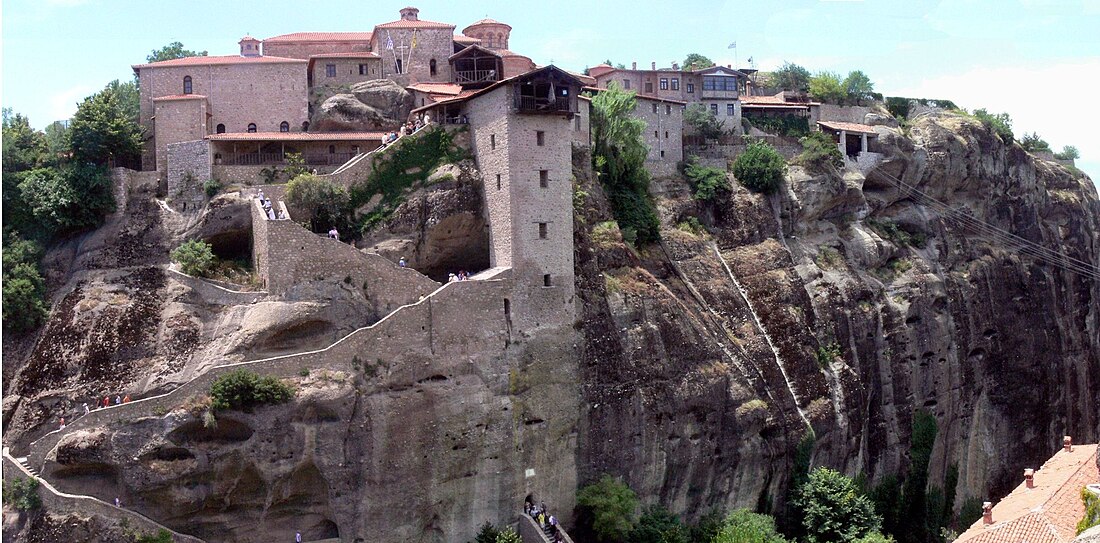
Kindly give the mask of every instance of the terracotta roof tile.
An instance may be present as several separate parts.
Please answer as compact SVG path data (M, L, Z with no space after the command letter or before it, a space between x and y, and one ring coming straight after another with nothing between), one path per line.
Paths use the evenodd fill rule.
M456 25L423 20L397 20L377 25L375 28L390 29L425 29L429 28L433 29L454 28Z
M432 94L440 94L452 96L458 96L462 91L461 85L450 83L439 83L421 82L406 88Z
M487 24L492 24L506 26L509 28L513 28L511 26L501 22L495 20L490 18L484 18L486 19L479 20L475 22L470 24L467 28L478 25Z
M157 68L164 67L190 66L236 64L264 64L287 63L306 63L307 60L268 56L259 56L249 57L237 55L228 55L226 56L204 56L188 57L132 66L133 69L148 68L153 67Z
M204 95L194 94L179 94L152 98L154 102L159 101L172 101L185 100L204 99L208 98Z
M387 132L249 132L237 133L223 133L206 135L206 139L214 141L347 141L380 140Z
M870 134L871 135L876 134L873 126L863 124L846 122L832 121L818 121L818 124L825 128L838 131L844 131L852 133Z
M368 42L371 40L372 32L298 32L296 33L284 34L265 39L264 42L281 43L320 42L334 42L343 41Z
M1023 481L1012 492L993 507L992 513L994 524L986 526L981 518L956 539L956 543L1066 543L1074 540L1077 522L1083 517L1085 509L1080 497L1081 488L1100 480L1096 465L1097 444L1089 445L1074 445L1072 453L1061 449L1047 461L1034 475L1034 488L1028 488Z
M455 34L453 38L455 42L466 44L476 44L481 42L481 40L477 38L466 36L462 34Z
M309 59L320 58L381 58L380 56L372 52L366 51L362 51L358 52L343 52L323 53L310 55Z

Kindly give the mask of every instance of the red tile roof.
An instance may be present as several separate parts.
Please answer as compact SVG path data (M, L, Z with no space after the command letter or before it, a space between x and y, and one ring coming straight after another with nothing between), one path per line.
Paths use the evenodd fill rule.
M433 29L456 28L453 24L444 23L422 20L397 20L390 22L377 25L374 28L391 29Z
M490 18L486 18L481 20L480 20L470 24L467 28L478 25L487 24L492 24L505 26L511 29L511 26L501 22L495 20Z
M366 51L361 51L359 52L345 52L323 53L312 55L310 55L309 59L320 58L381 58L380 56L372 52Z
M280 35L265 39L264 42L281 43L322 42L339 42L343 41L368 42L371 40L372 32L298 32L288 34Z
M481 42L481 40L477 38L466 36L462 34L455 34L453 39L456 42L464 44L476 44Z
M192 100L195 99L204 99L208 98L204 95L194 94L179 94L177 95L171 95L153 98L153 102L160 101Z
M1075 539L1077 522L1083 517L1085 510L1079 493L1086 485L1100 481L1096 464L1097 444L1089 445L1075 445L1071 453L1061 449L1047 461L1034 475L1034 488L1028 488L1023 482L992 508L993 525L985 525L981 518L956 539L956 543L1065 543Z
M460 94L462 90L461 85L450 83L437 83L423 82L407 87L409 89L432 94L441 94L445 95L456 96Z
M822 127L837 131L845 131L851 133L856 133L874 135L876 134L873 126L863 124L846 122L832 121L818 121L818 124Z
M688 102L673 99L665 98L653 95L648 95L635 92L636 99L650 100L670 103L680 105L686 105ZM586 91L596 94L607 90L608 89L592 86L586 86L581 90Z
M268 56L252 56L229 55L225 56L204 56L188 57L144 64L133 65L132 69L188 66L239 64L263 64L286 63L306 63L307 60Z
M380 140L387 132L259 132L246 132L244 133L223 133L206 135L206 139L216 141L347 141Z

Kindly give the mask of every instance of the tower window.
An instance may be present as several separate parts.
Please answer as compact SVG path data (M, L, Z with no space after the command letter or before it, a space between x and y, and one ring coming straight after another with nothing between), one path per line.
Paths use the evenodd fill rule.
M666 115L670 115L671 113L671 105L667 104L666 105L665 107Z
M329 154L335 154L335 149L336 151L335 145L330 145L328 150L329 152Z
M435 59L431 59L429 62L429 70L430 76L436 76L437 72L437 64Z
M669 137L669 132L667 131L665 131L665 138L668 139Z
M536 144L539 146L544 146L545 142L545 132L543 131L536 131Z
M548 188L549 183L548 170L539 170L539 180L540 188Z
M548 223L538 223L538 230L540 239L548 239Z
M218 124L216 127L216 133L225 133L226 129L225 125L223 124Z
M192 80L191 76L185 76L183 80L183 94L192 94L193 91Z
M307 132L309 128L309 123L308 121L304 121L302 124L302 132Z
M286 121L284 121L280 123L280 132L289 132L289 123Z
M358 65L359 75L368 75L369 73L368 68L368 64L360 64Z
M502 181L501 174L496 174L496 182L497 190L501 190L502 188Z
M336 65L334 64L326 64L326 76L329 77L335 77L336 75Z
M653 103L652 105L651 103L652 113L657 114L658 112L658 105L655 103Z
M543 277L543 286L545 287L549 287L553 286L552 281L551 274L544 274Z
M247 132L252 133L258 132L257 131L257 125L254 123L249 123L247 126Z
M490 144L491 150L495 150L496 148L496 141L495 134L491 134L490 137Z

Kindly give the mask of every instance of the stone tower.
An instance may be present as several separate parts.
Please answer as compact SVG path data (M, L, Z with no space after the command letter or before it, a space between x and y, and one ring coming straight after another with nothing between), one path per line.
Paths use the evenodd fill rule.
M512 28L508 25L492 19L486 18L471 24L463 30L463 34L469 37L480 39L483 47L496 50L507 50L510 32Z
M260 41L259 40L246 34L239 42L240 50L240 55L244 57L256 57L261 56Z

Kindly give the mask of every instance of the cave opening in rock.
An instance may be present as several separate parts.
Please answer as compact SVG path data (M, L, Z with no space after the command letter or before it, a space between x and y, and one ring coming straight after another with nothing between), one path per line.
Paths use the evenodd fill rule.
M489 243L487 226L483 218L470 214L457 214L446 218L425 232L423 239L418 249L419 257L415 267L422 273L437 281L446 282L451 272L457 275L462 272L472 275L489 268Z
M252 250L251 230L229 230L210 236L204 239L211 247L212 251L217 258L227 261L233 261L245 266L251 266Z

